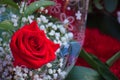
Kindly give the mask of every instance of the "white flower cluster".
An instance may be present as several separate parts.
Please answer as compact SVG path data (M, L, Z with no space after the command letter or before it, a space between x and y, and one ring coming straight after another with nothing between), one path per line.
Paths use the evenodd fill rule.
M53 39L54 43L59 43L61 45L66 45L69 41L73 39L73 33L72 32L68 32L64 26L65 25L55 22L54 23L52 22L48 19L47 18L47 17L43 15L39 15L41 16L37 18L37 21L40 27L40 29L44 30L47 35L47 37L49 37L52 41Z
M14 26L17 27L18 25L18 21L19 17L17 15L13 14L11 14L11 20Z
M59 64L49 63L48 63L42 68L37 69L35 70L31 70L27 68L24 66L21 67L17 66L13 68L14 67L10 67L11 71L14 71L14 74L11 74L15 76L10 78L12 78L16 80L27 80L25 79L30 80L57 80L55 79L59 80L59 78L63 78L64 79L67 73L66 72L62 70L63 63L63 59L61 59L63 58L59 59ZM3 79L6 77L9 78L6 76L4 76ZM59 67L58 69L56 66L56 65ZM45 68L45 70L42 69ZM1 69L2 71L2 68Z

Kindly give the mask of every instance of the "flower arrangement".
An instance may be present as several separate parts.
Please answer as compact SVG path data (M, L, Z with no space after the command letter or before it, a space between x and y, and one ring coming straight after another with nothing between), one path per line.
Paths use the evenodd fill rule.
M72 9L74 5L70 3L69 6L66 1L56 0L51 1L47 0L33 1L35 2L30 3L25 0L26 1L20 1L16 3L11 0L10 1L6 0L2 0L1 4L0 5L0 34L1 32L0 39L0 75L1 75L0 79L3 80L59 80L64 79L74 64L75 62L83 42L84 34L84 27L83 25L79 31L78 27L74 27L79 24L84 25L83 20L84 23L85 19L82 20L82 17L85 18L85 14L84 16L80 11L78 6L74 9ZM63 7L62 3L67 3ZM65 12L66 7L67 5L67 11ZM67 12L72 12L70 13Z

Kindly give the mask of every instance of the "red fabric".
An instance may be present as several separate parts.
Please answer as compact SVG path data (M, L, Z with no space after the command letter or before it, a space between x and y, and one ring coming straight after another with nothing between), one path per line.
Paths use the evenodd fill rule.
M51 61L55 60L56 56L55 55L55 51L59 48L59 44L54 44L52 41L47 38L44 32L45 31L43 31L39 29L37 24L36 21L35 21L28 25L25 25L20 29L13 34L15 35L13 35L10 43L10 47L14 58L14 66L26 66L26 67L35 69L40 67L45 64Z
M85 50L89 53L93 54L99 58L100 60L104 62L114 55L114 54L120 50L120 41L117 41L119 40L113 38L110 36L103 34L97 29L91 29L87 28L86 30L86 34L85 41L83 46ZM114 64L112 64L114 65L110 68L113 73L120 78L120 59ZM84 60L79 58L76 64L77 65L81 66L85 66L90 67Z

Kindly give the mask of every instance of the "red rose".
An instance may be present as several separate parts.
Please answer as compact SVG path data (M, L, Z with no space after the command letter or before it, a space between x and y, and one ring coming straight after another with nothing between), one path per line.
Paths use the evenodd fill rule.
M55 44L50 40L47 38L44 32L45 31L40 30L38 27L37 23L35 21L30 24L31 25L26 25L24 26L20 29L13 34L15 35L13 35L10 43L10 47L14 58L14 66L26 66L27 68L31 68L35 69L40 67L45 64L51 61L55 60L56 56L55 55L55 51L59 48L59 44Z

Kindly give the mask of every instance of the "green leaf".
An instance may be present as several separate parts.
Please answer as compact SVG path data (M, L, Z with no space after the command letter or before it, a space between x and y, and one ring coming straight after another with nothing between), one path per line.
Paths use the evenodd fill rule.
M116 60L120 59L120 51L118 52L109 59L108 59L106 63L109 67L113 65L115 61L118 61Z
M45 1L41 0L43 1L36 1L32 3L28 6L27 7L24 13L25 13L25 16L27 16L31 14L41 7L46 7L47 6L54 5L54 2L52 1Z
M18 5L12 0L0 0L0 4L6 4L11 6L17 9L18 9Z
M14 30L14 27L10 21L6 20L1 22L0 23L0 29L3 30L8 30L6 31Z
M96 57L90 54L89 54L83 50L81 50L80 56L86 60L93 68L97 70L100 75L106 80L118 80L118 78L109 70L108 66L103 63Z
M92 13L93 12L93 8L92 4L89 4L88 13Z
M96 8L101 10L102 8L103 10L103 6L100 4L100 0L93 0L94 4Z
M113 12L116 8L118 4L118 0L104 0L104 5L106 10L110 12Z
M94 70L90 68L84 67L80 66L82 67L78 66L77 66L73 67L73 68L70 72L65 80L103 80L99 74Z

